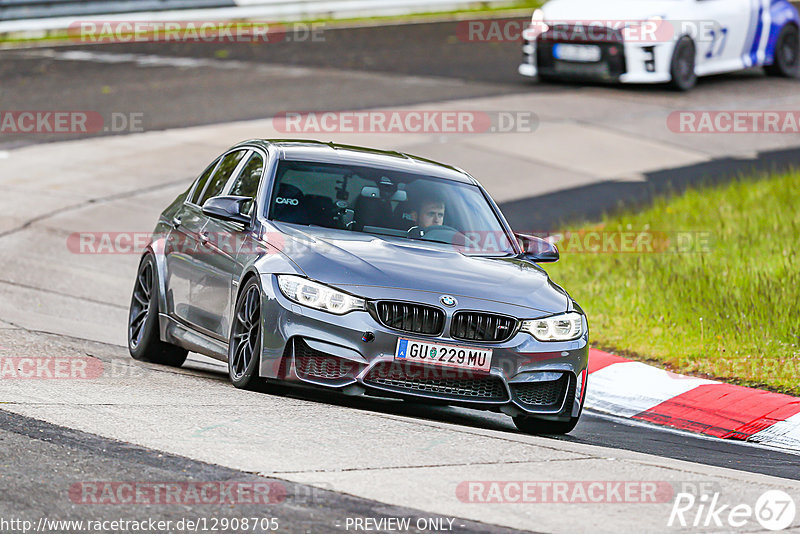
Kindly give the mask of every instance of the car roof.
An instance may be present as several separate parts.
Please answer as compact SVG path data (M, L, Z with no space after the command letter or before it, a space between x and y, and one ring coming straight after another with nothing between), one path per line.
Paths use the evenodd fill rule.
M278 149L280 159L326 163L371 166L403 172L415 173L477 185L477 181L466 172L458 168L401 152L381 150L359 146L299 139L255 139L241 143L237 146L257 145L265 149Z

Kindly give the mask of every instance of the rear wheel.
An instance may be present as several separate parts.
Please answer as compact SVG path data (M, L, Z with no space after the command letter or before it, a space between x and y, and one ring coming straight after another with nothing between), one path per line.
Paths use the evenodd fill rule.
M538 419L526 416L513 417L513 421L516 427L522 432L528 434L548 434L555 435L566 434L573 430L579 421L579 417L574 417L567 421L551 421Z
M765 72L770 75L791 78L797 77L800 72L800 32L798 32L798 27L792 24L788 24L782 28L777 40L773 65L768 65L764 67Z
M235 387L243 389L255 389L263 382L259 375L259 367L262 343L261 291L257 278L251 278L245 285L241 292L236 304L229 342L228 355L228 366L230 379Z
M696 85L697 77L695 72L696 58L696 49L693 41L687 36L683 36L676 44L671 62L670 75L671 73L671 86L676 89L682 91L687 91L691 89Z
M129 351L132 357L137 360L179 367L184 363L188 353L185 349L162 341L159 335L157 270L154 257L150 254L146 254L141 260L130 305L128 331L128 341Z

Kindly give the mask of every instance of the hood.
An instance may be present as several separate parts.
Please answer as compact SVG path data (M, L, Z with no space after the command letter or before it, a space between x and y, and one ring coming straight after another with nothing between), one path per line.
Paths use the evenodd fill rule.
M545 272L534 264L511 257L501 258L476 257L463 254L450 245L318 228L301 228L280 224L280 229L285 239L284 251L311 279L347 290L346 286L370 286L436 292L442 294L488 300L532 309L547 313L558 313L567 310L567 295L552 283Z
M542 7L546 21L596 20L601 21L634 21L645 20L654 16L661 16L667 18L684 3L680 0L613 0L608 2L595 0L551 0Z

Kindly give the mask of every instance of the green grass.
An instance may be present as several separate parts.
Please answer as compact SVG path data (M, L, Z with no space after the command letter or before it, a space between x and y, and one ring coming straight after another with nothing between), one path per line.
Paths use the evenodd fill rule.
M593 346L645 361L653 361L679 372L800 395L800 172L790 174L737 180L723 186L694 189L673 198L658 198L650 208L608 216L600 225L571 227L576 230L667 232L672 241L668 251L653 253L571 253L566 245L560 262L547 268L552 278L569 290L588 315ZM690 237L711 236L707 245L689 253L675 252L675 232L689 232Z

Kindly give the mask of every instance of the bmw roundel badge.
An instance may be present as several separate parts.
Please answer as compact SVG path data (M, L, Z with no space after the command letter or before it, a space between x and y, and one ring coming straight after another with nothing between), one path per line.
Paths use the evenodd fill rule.
M443 295L440 299L441 303L444 305L448 307L453 307L457 304L457 300L453 297L448 295Z

